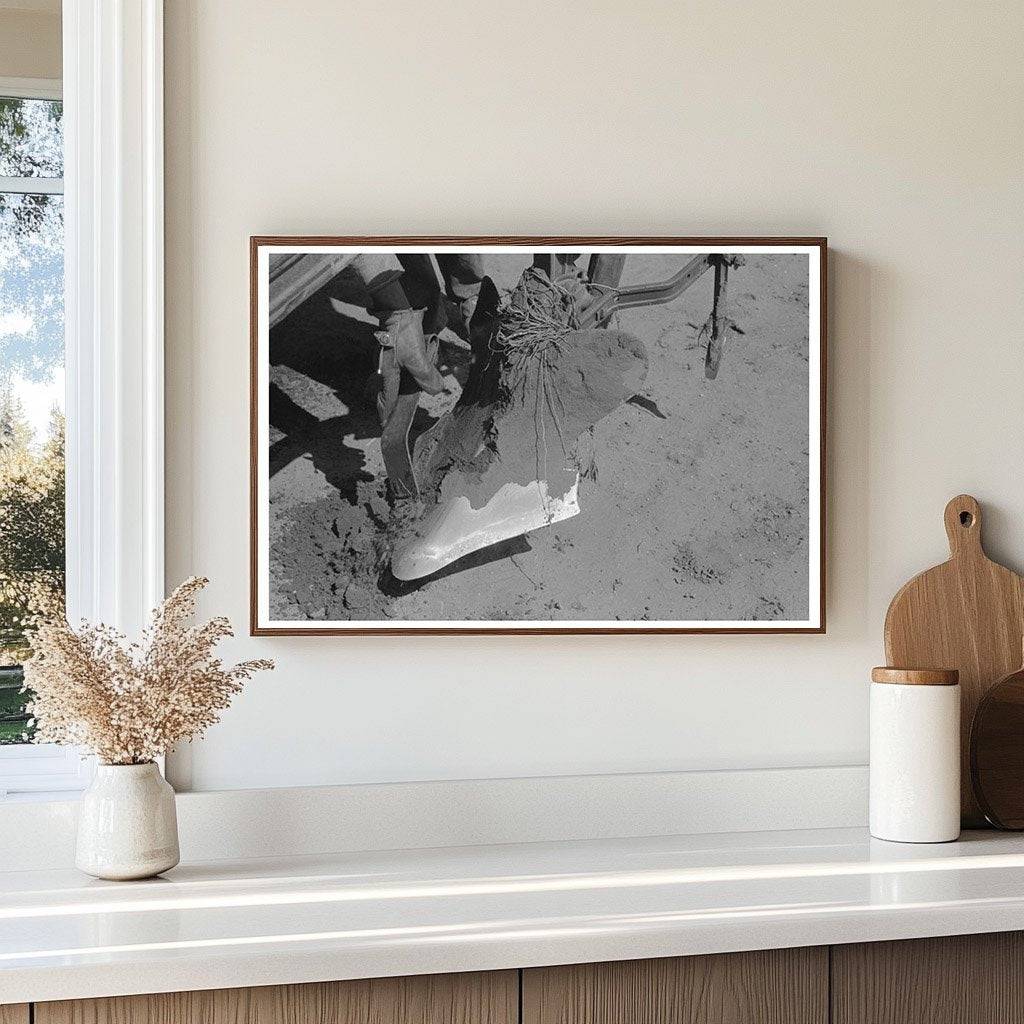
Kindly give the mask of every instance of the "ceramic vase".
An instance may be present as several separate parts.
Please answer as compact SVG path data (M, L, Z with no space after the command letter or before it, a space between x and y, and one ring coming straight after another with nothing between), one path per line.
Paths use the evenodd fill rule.
M92 783L81 798L76 855L76 865L81 871L99 878L114 880L127 880L151 877L175 866L180 861L174 791L162 776L156 764L151 762L137 765L98 765Z

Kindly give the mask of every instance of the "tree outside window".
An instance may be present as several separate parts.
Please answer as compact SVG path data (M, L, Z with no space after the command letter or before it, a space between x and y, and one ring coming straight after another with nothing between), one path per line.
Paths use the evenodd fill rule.
M21 743L31 739L31 723L26 713L20 665L30 653L25 624L36 614L63 612L65 560L63 277L63 153L62 108L60 101L0 97L0 744Z

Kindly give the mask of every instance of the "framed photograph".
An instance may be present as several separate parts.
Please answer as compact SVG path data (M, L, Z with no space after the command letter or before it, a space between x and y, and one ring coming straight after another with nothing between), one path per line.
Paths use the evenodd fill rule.
M826 242L824 238L254 237L251 241L251 624L253 635L377 633L822 633L825 629L824 499L826 316Z

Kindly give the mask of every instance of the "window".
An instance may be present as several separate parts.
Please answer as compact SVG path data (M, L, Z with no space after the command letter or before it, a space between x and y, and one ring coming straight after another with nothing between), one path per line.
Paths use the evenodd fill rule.
M30 652L24 626L28 616L49 610L63 611L65 583L64 342L64 258L63 109L52 83L24 84L14 93L0 82L0 792L27 774L47 788L78 783L80 771L68 769L74 754L51 747L25 747L32 734L20 664Z
M35 424L24 461L49 459L39 485L31 489L30 542L20 567L58 600L63 589L69 618L102 622L135 636L163 593L163 298L162 1L146 0L125 4L62 0L63 83L0 79L0 99L11 116L0 140L4 163L0 168L0 323L19 333L0 331L0 369L11 383L9 420ZM0 743L0 799L35 799L86 785L92 766L73 750L22 742L27 725L18 691L16 657L8 657L0 674L0 718L8 743ZM63 476L56 470L60 419L50 434L51 401L66 393L66 464ZM14 615L0 622L0 650L16 647L19 627ZM65 533L59 530L66 492Z

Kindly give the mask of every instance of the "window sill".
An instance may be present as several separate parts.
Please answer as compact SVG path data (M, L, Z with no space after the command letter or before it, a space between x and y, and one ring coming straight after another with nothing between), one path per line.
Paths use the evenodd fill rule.
M58 799L67 800L88 786L93 774L94 758L82 755L77 749L48 744L17 744L0 746L0 804L13 801L28 802Z

